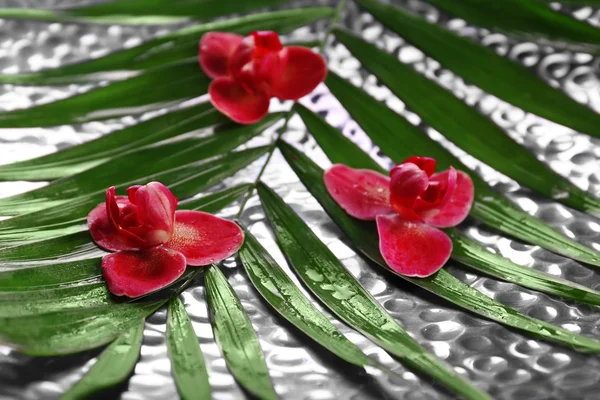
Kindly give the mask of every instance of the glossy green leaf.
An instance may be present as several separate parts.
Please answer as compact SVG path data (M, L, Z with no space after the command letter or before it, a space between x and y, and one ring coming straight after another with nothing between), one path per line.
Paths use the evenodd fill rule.
M22 317L0 317L0 341L13 346L21 352L32 355L45 356L68 354L79 352L97 347L110 342L153 312L165 302L163 301L139 302L128 304L104 306L100 307L80 309L73 309L62 312L54 312Z
M0 292L0 318L5 317L16 317L75 309L108 306L112 304L111 295L106 286L104 281L94 283L65 288L58 288L37 290L33 292L28 291L10 292Z
M547 5L537 1L504 0L500 2L492 0L464 0L460 1L444 0L429 0L429 2L447 12L476 25L503 32L525 40L539 41L545 44L549 43L554 47L578 51L586 51L597 52L600 47L600 31L586 22L578 20L564 13L554 11ZM583 4L586 0L580 0Z
M141 181L145 178L158 174L215 156L226 153L247 142L251 138L261 133L282 118L283 113L275 113L268 116L256 124L244 126L234 125L234 129L227 130L199 138L185 138L126 153L97 166L74 175L59 179L44 187L8 198L0 199L0 215L14 215L31 212L68 202L71 198L79 198L99 191L103 191L110 186L118 186ZM0 231L6 229L0 223Z
M371 13L387 27L458 75L487 92L534 114L581 132L600 137L600 114L574 100L562 91L553 87L525 67L466 37L462 37L438 25L430 23L400 8L383 3L378 0L358 0L359 4ZM413 76L417 74L412 67L404 65L397 67L398 60L372 71L399 96L411 98L420 91L420 97L439 96L439 104L424 108L418 99L411 101L410 106L418 113L424 112L423 118L433 125L429 118L438 118L437 114L454 115L457 120L456 125L467 126L463 124L469 116L465 109L475 110L467 106L460 106L452 94L441 94L444 89L428 89L435 83L423 78L415 82ZM529 12L543 11L547 18L561 26L565 26L565 20L584 30L576 36L580 39L594 40L600 46L600 30L552 10L548 7L535 1L505 0L501 2L493 0L432 0L434 4L445 4L455 9L474 9L488 20L505 21L522 25L515 16L525 17ZM468 131L492 141L500 134L500 129L488 127L487 119L480 116L471 119ZM370 59L370 55L364 54L370 61L363 64L370 69L382 60ZM444 135L451 126L444 122L440 127ZM391 88L393 80L395 87L402 87L407 91L400 95L398 89ZM554 26L547 29L557 34L562 31ZM392 79L389 70L396 73ZM407 82L414 82L408 89ZM450 102L443 108L445 102Z
M245 242L239 252L239 256L246 271L253 285L261 295L278 313L313 340L342 359L358 366L373 366L380 369L378 364L370 359L341 333L335 327L325 315L315 308L308 298L304 295L286 273L260 244L249 231L245 230Z
M84 231L29 243L0 249L0 260L2 264L0 270L11 268L22 268L24 263L27 268L36 262L33 266L46 264L50 262L76 260L100 257L103 253L92 240L85 227L85 209L83 218L71 220L71 224ZM250 189L250 185L241 185L213 193L199 198L185 200L179 203L179 209L191 209L214 213L236 200ZM58 233L51 230L45 233L50 236ZM55 216L60 216L60 207ZM31 219L31 223L35 224L36 219ZM75 210L68 216L73 217ZM36 229L33 224L32 229Z
M285 202L270 189L260 183L257 189L266 214L273 228L279 245L294 271L315 296L343 321L395 356L404 364L432 377L467 399L488 399L487 395L465 381L449 367L422 348L383 308L360 284L346 269L330 250L323 244L303 221Z
M249 392L261 399L268 400L278 399L277 395L273 388L258 338L236 294L224 275L216 265L206 269L205 275L206 297L210 313L211 321L215 338L221 350L229 369L240 384Z
M59 11L23 8L0 8L0 18L10 18L34 20L53 22L66 22L73 21L90 23L117 24L163 24L178 22L187 19L209 19L233 13L242 13L259 8L276 6L290 0L255 0L251 1L241 0L139 0L119 0L92 4L81 7L63 9Z
M87 92L50 103L29 108L0 113L0 128L44 127L71 124L81 124L87 122L107 119L142 113L162 108L170 104L187 100L206 94L210 80L201 70L196 60L191 60L153 69L133 78L113 83Z
M76 259L85 259L102 256L103 253L93 241L88 231L87 230L52 238L12 246L0 249L0 262L3 263L2 267L6 267L6 263L28 264L34 262L44 264L57 261L66 261ZM86 227L81 227L82 231ZM85 223L82 219L81 224Z
M94 140L37 158L0 166L0 180L26 180L30 181L45 180L50 180L75 174L103 163L124 153L133 150L177 136L181 134L214 125L229 122L228 118L214 109L210 103L206 102L192 107L170 112L111 133Z
M86 82L92 82L110 78L105 73L112 71L124 71L135 72L184 60L197 59L199 40L204 33L215 31L227 31L243 34L247 34L255 30L271 30L281 33L285 33L319 19L330 17L333 13L333 9L326 7L302 8L256 14L191 26L152 40L132 48L112 53L104 57L75 64L33 73L13 75L0 75L0 83L7 83L25 85L59 85Z
M480 272L529 288L568 299L595 305L600 305L600 293L585 287L536 270L518 265L498 255L492 253L473 240L468 238L456 229L450 229L446 231L453 240L454 246L452 258ZM381 167L370 157L355 144L321 118L303 106L296 104L295 109L301 117L307 127L332 163L341 163L355 168L376 170L387 175L388 171ZM296 166L296 171L310 191L315 191L315 197L319 197L323 193L315 187L322 187L322 174L315 168L302 169ZM293 158L293 152L286 150L286 156ZM313 175L305 173L312 170ZM289 145L283 144L286 149Z
M387 86L429 125L439 131L455 144L493 168L522 184L554 200L582 211L600 214L600 200L580 189L555 172L526 149L514 141L500 128L489 119L442 87L415 71L412 67L399 62L395 56L387 53L351 34L336 29L336 38L348 48L358 60ZM515 92L524 93L529 99L532 92L525 90L526 82L535 82L528 78L519 86L514 87ZM490 75L489 79L493 79L499 87L508 88L513 87L499 76ZM569 108L547 94L543 94L540 98L547 98L560 107ZM462 60L467 56L458 56L455 48L447 56ZM594 118L585 118L600 123L600 116L590 111ZM480 71L471 65L471 71ZM511 154L509 163L505 156ZM487 65L492 65L493 61L486 61ZM536 98L537 104L541 104L541 100ZM515 72L514 76L523 76Z
M133 324L131 328L124 332L103 351L91 368L78 382L61 397L61 400L69 400L84 399L97 392L114 386L126 380L133 371L138 360L143 340L144 324L144 320L142 319Z
M412 278L400 275L388 268L379 251L378 235L375 223L352 218L341 209L329 195L322 179L323 171L304 155L289 145L280 142L280 149L288 162L305 184L327 213L350 239L355 247L370 260L403 279L412 283L444 299L457 306L486 318L523 331L537 337L588 353L600 353L600 341L578 335L548 323L523 315L516 310L497 302L459 280L443 269L428 278Z
M5 292L28 291L64 288L95 284L101 282L100 258L91 258L93 259L80 260L44 265L34 264L19 268L7 268L4 266L0 267L0 293Z
M211 390L205 363L194 329L184 306L177 296L169 301L168 309L167 332L167 346L172 372L180 397L184 400L188 400L197 399L202 400L211 398Z
M475 186L475 201L470 215L496 229L522 240L588 264L600 266L600 254L591 249L568 238L536 218L522 211L496 192L478 175L470 170L448 151L406 120L375 99L338 76L330 72L326 81L327 86L340 101L353 118L365 131L384 153L398 163L413 155L426 155L437 159L438 167L443 170L453 166L470 174Z
M534 269L516 264L505 258L489 251L475 241L467 237L456 229L445 230L452 239L453 243L452 259L470 267L479 272L538 291L549 294L559 296L565 299L596 305L600 305L600 293L587 287L554 276Z
M23 215L0 222L0 240L4 243L40 240L72 233L86 229L86 220L88 213L105 199L105 191L100 191L90 195L69 200L68 202ZM194 163L162 173L149 176L134 182L130 182L116 186L117 193L124 193L128 186L136 183L145 184L150 181L158 181L168 186L175 196L181 199L192 196L203 190L219 183L224 179L234 174L266 153L268 147L260 147L229 154L225 156L198 163Z

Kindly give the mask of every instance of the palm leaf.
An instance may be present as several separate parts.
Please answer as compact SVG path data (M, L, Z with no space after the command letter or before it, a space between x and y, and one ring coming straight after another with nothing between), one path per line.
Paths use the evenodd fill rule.
M447 366L426 351L391 317L345 268L342 264L289 206L269 188L261 184L258 188L259 195L268 218L274 230L279 245L295 272L306 286L325 305L346 323L398 358L401 362L423 374L429 375L467 399L488 399L487 395L469 384Z
M244 34L260 29L285 33L313 21L331 16L333 12L332 8L321 7L279 11L251 15L242 17L196 25L182 29L132 48L115 52L100 58L80 63L34 73L14 75L0 75L0 83L6 83L26 85L57 85L88 82L93 82L106 79L106 73L111 71L124 72L132 72L149 70L153 68L186 61L190 61L189 68L193 68L193 59L197 60L198 43L200 38L204 33L212 31L227 31ZM197 66L196 78L200 79L203 75ZM169 82L170 77L165 77L165 84Z
M475 185L475 201L470 215L492 227L511 236L592 265L600 266L600 255L593 250L566 237L542 222L519 209L495 191L480 177L469 169L448 151L406 120L361 90L331 72L326 82L330 90L341 102L353 118L367 133L371 139L397 164L414 154L426 155L436 158L441 169L445 169L452 166L469 173Z
M79 198L104 190L109 186L127 185L154 175L177 169L188 169L194 172L192 163L208 160L217 155L226 154L268 128L281 119L282 114L271 114L258 124L247 126L234 126L200 138L185 138L125 153L117 157L111 158L104 163L77 174L62 178L42 188L0 200L0 214L7 215L13 215L36 211L54 205L64 203L73 198ZM5 229L0 226L0 231Z
M18 179L35 181L40 180L49 180L72 175L93 167L132 150L168 139L192 131L230 121L213 108L210 103L206 102L195 106L175 111L144 121L132 126L122 129L88 142L37 158L0 166L0 180L13 180Z
M415 71L410 67L399 62L394 57L357 37L341 30L336 30L335 37L348 48L366 68L371 71L412 109L420 115L424 121L439 131L455 144L495 169L520 183L554 200L579 210L594 213L600 213L600 200L580 189L542 163L532 154L513 140L494 123L444 89ZM512 155L507 163L506 154ZM600 116L596 116L600 122Z
M290 0L254 0L250 2L242 0L236 0L224 2L219 0L154 0L150 1L144 0L119 0L121 1L100 3L81 7L72 7L59 10L47 10L0 8L0 18L19 18L52 22L72 21L74 19L78 21L93 23L148 24L173 23L191 18L200 19L208 19L228 14L246 12L258 8L276 6Z
M563 92L550 86L540 78L518 63L497 54L491 49L484 47L470 39L459 36L438 25L431 24L420 18L412 15L398 7L384 4L376 0L356 0L362 7L371 13L387 27L464 79L486 91L524 110L579 131L600 137L600 115L572 99ZM407 82L413 82L415 73L411 68L399 63L391 63L383 68L376 68L378 60L370 59L365 53L364 65L374 73L399 96L397 87L402 86L408 104L426 120L429 113L423 113L423 107L417 107L418 97L428 97L426 91L420 96L414 96L415 91L426 86L425 81L414 82L414 86L407 86ZM500 13L489 14L492 10L485 10L486 5L520 14L519 9L539 7L554 15L560 16L544 6L535 2L522 2L511 0L500 4L492 0L474 1L480 3L479 12L484 12L488 15L504 15ZM498 135L497 130L487 126L477 118L473 118L467 132L474 132L493 142ZM447 103L445 110L451 109L450 115L462 109L456 100L448 102L449 96L442 96L435 107L442 109L441 105ZM584 36L590 39L595 38L600 45L600 30L564 16L568 20L587 28ZM456 4L459 8L474 0L455 2L438 0L439 2ZM427 122L440 120L439 115L435 114ZM457 117L457 123L462 124L464 118L460 113ZM396 71L393 81L389 74L390 68ZM440 121L440 131L447 133L442 128L444 122ZM345 43L347 36L342 33ZM512 7L518 3L521 7ZM470 113L475 113L469 107ZM360 60L364 59L355 54Z
M172 368L172 373L180 395L182 399L209 399L211 396L211 392L206 368L203 356L195 333L191 322L183 304L176 296L169 302L168 311L167 334L167 345Z
M301 331L323 347L347 362L361 367L370 366L380 369L387 373L391 373L361 352L359 348L347 339L335 327L325 315L321 313L299 289L286 273L260 244L250 232L245 230L245 242L239 254L243 266L253 285L265 300L281 315Z
M542 321L528 317L511 308L493 300L459 280L444 269L427 278L411 278L397 274L401 278L410 282L444 299L457 306L481 316L518 329L540 338L578 349L583 352L600 353L600 341L576 334ZM298 175L306 177L308 173L311 177L310 186L306 186L316 198L327 213L350 239L355 247L369 259L386 270L396 274L387 266L379 251L378 236L375 224L369 221L360 221L349 216L330 197L322 181L323 171L305 156L288 145L280 143L279 147L289 163Z
M576 284L530 268L523 267L487 250L476 242L462 234L457 228L445 230L453 240L453 247L452 259L469 266L479 272L526 287L546 293L560 296L567 299L596 305L600 305L600 293L581 285ZM295 109L303 120L306 126L330 160L334 163L340 163L363 169L370 169L384 173L388 173L357 146L321 118L301 105L296 105ZM324 196L323 176L317 172L318 168L295 154L287 145L281 144L285 149L285 154L293 168L310 191L318 200ZM307 166L300 166L302 160Z
M279 398L273 388L259 342L255 332L237 296L221 271L214 266L205 272L205 280L207 301L210 312L212 325L215 338L221 349L230 370L239 382L251 393L261 399L270 400Z
M67 396L86 396L126 379L137 359L142 320L170 300L168 342L174 378L182 397L208 396L209 387L200 349L184 307L176 297L201 270L186 273L186 280L177 292L165 291L131 303L118 302L109 296L100 275L99 258L102 254L85 230L85 218L90 209L103 200L105 186L117 183L119 191L134 183L161 179L183 200L221 182L264 155L268 154L255 182L180 203L182 208L216 211L244 194L240 215L268 164L276 144L230 153L282 117L275 114L257 126L240 127L230 124L206 103L182 109L176 107L183 101L205 95L208 81L197 64L197 42L208 31L228 31L246 34L253 30L273 30L283 33L322 18L330 18L335 26L345 4L342 0L336 10L326 7L267 12L192 25L134 47L92 60L39 72L0 76L0 82L29 85L56 85L110 81L82 94L45 105L0 114L0 127L39 127L82 123L169 108L167 113L74 148L48 156L0 167L0 180L56 180L45 188L0 201L0 213L17 215L0 223L0 341L36 355L70 354L113 342L81 383ZM264 185L258 184L259 193L279 243L296 274L329 310L412 368L429 375L467 398L487 398L483 394L422 348L378 305L290 208ZM568 183L511 140L499 128L441 88L369 44L336 29L336 36L373 72L429 124L482 161L551 198L567 193L565 204L591 212L600 210L598 200ZM458 74L487 91L533 113L595 136L596 114L574 102L519 66L472 42L395 8L369 0L359 0L376 18ZM248 232L248 241L239 254L251 282L275 310L335 356L359 366L373 366L393 376L391 372L370 359L337 331L328 318L319 312ZM228 281L215 266L206 272L206 286L215 336L235 378L252 394L262 398L277 398L255 333ZM203 18L280 4L283 0L231 1L201 0L126 0L58 11L0 9L0 17L129 24L144 23L156 24ZM463 166L454 156L394 112L331 73L327 85L382 151L397 162L415 153L437 157L441 167ZM566 48L596 49L598 34L593 28L539 5L506 0L515 8L492 14L498 6L487 0L469 0L456 4L441 0L431 2L478 24L513 33L528 23L522 34L537 40L561 41ZM525 316L493 300L443 270L428 279L404 279L461 308L536 337L590 353L600 352L600 342ZM473 173L478 196L471 216L503 232L589 264L600 265L598 253L566 237L512 205ZM540 291L591 304L599 303L598 292L515 264L487 250L455 229L450 230L454 243L453 258L472 269ZM279 149L313 195L353 243L354 247L379 267L387 268L380 255L374 225L350 218L330 199L322 183L322 170L302 154L281 141ZM298 105L297 110L331 161L381 170L376 162L316 116ZM504 146L522 160L527 174L502 160L495 146ZM322 48L332 29L314 45ZM487 135L485 142L465 126ZM123 364L115 353L127 349ZM522 94L523 90L538 97L533 101ZM291 112L277 138L285 132Z
M533 1L506 0L501 3L490 0L468 0L457 2L446 0L429 0L430 3L451 14L477 25L509 34L523 40L532 40L557 47L577 51L587 51L597 53L600 45L600 31L587 23L578 20L568 15L553 10L541 2Z
M28 354L45 356L50 355L70 354L98 347L112 341L122 333L138 323L143 318L151 314L165 302L163 301L154 301L150 302L138 302L133 304L115 305L70 310L61 312L54 312L22 317L0 317L0 341L12 345L20 351Z

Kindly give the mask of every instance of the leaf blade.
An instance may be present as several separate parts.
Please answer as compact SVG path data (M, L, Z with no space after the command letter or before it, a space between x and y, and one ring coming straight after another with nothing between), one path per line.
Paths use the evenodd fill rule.
M73 199L66 202L62 201L57 205L0 222L0 239L5 243L16 243L46 239L81 231L86 229L86 219L89 212L96 206L104 201L105 195L103 190L89 195ZM268 147L259 147L232 153L210 160L191 164L162 173L149 176L139 180L138 184L144 184L153 180L160 181L171 189L176 197L181 198L190 197L205 189L220 183L223 179L229 177L267 153ZM116 186L117 192L122 192L136 181Z
M237 296L221 271L215 265L205 271L205 280L207 301L210 312L214 335L230 370L237 380L251 393L262 399L269 400L277 399L278 397L272 385L258 338Z
M0 180L50 180L74 174L90 168L131 150L156 143L195 130L227 122L230 120L214 109L210 103L206 102L193 107L175 111L156 117L108 134L94 140L40 157L0 166Z
M63 400L72 400L84 398L99 391L112 387L125 380L131 373L135 367L138 359L142 344L144 327L144 321L142 318L138 323L133 325L130 329L124 332L103 351L93 366L83 377L60 398Z
M319 240L305 223L270 189L261 183L257 188L265 212L274 230L277 241L282 251L286 256L292 268L308 288L331 310L343 321L398 358L404 364L432 377L457 393L469 399L489 399L487 395L468 383L442 362L430 354L415 341L378 303L345 268L327 247Z
M384 261L379 251L378 236L375 224L369 221L360 221L349 216L337 205L329 195L322 181L318 176L322 176L323 171L305 156L290 146L280 142L279 147L283 154L299 176L307 176L312 175L311 184L307 187L332 219L350 239L354 245L363 255L388 271L444 299L457 306L486 318L531 334L539 338L555 342L568 347L573 347L583 352L594 353L600 353L600 341L576 334L550 324L521 314L517 311L490 298L454 277L444 269L427 278L412 278L400 275L391 270Z
M393 56L353 35L338 29L335 33L337 39L348 48L361 63L375 75L428 124L437 130L459 147L498 171L553 200L582 211L600 214L600 200L580 189L539 160L531 153L512 139L500 128L487 118L448 91L417 72L411 67L400 62ZM506 154L511 154L511 161L506 163ZM600 115L596 116L600 123Z
M74 309L63 312L57 312L21 317L0 317L0 341L13 346L20 351L31 355L46 356L71 354L98 347L112 341L120 334L157 309L164 301L142 302L130 304L82 309Z
M245 241L243 246L238 253L244 268L254 286L264 299L280 314L296 327L319 344L347 362L363 367L369 366L379 367L371 360L357 347L338 331L328 318L322 314L298 288L278 264L260 244L251 233L244 229Z
M470 170L448 151L406 120L364 92L340 77L330 72L326 80L326 85L369 136L394 162L398 163L415 154L424 154L436 158L440 169L446 169L453 166L470 174L475 186L475 200L470 215L492 227L512 236L565 256L596 266L600 266L600 255L593 250L568 238L539 220L522 211L496 192L478 175Z
M182 399L211 399L211 390L205 363L199 344L198 339L195 333L191 322L183 304L177 296L169 301L168 309L167 332L167 345L169 358L171 362L172 372L179 394Z
M24 85L58 85L88 82L96 82L110 77L107 72L116 71L121 72L126 71L135 73L141 71L197 57L198 41L203 34L212 31L225 31L242 34L247 34L255 30L271 30L281 33L286 33L315 20L332 16L333 9L329 7L316 7L292 10L286 10L256 14L241 17L195 25L149 41L133 48L116 52L100 58L80 63L28 74L10 75L0 75L0 83L4 83Z

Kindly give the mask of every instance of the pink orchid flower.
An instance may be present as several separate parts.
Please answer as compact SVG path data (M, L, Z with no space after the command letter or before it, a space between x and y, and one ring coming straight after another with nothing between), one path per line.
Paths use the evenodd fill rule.
M211 32L202 36L199 47L199 62L204 72L213 80L209 88L209 93L212 104L221 112L236 122L246 124L257 122L267 114L271 97L276 97L283 100L296 100L312 92L316 86L325 79L327 68L323 57L307 48L296 46L282 46L277 33L270 31L256 31L245 37L233 33Z
M435 159L415 156L394 167L390 173L390 178L372 170L354 169L344 165L334 165L324 175L325 184L330 195L351 216L363 220L376 220L379 234L380 251L387 264L395 271L405 276L428 277L440 269L450 257L452 250L452 243L448 235L439 229L455 226L464 220L470 211L474 197L474 188L471 178L465 173L451 168L446 171L435 173L436 163Z
M88 215L88 226L93 239L101 247L113 253L103 257L101 267L109 289L116 296L138 297L162 289L177 280L184 272L187 266L203 266L220 261L234 254L243 243L244 235L238 225L210 214L197 211L176 211L178 201L165 185L158 182L151 182L143 186L133 186L127 189L128 196L115 196L115 188L111 187L106 192L106 202L95 207Z

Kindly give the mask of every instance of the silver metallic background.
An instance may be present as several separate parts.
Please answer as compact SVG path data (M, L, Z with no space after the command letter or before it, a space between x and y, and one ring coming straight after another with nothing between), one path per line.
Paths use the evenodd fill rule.
M339 231L297 179L277 152L263 178L294 208L371 293L422 344L471 381L498 399L600 399L600 363L597 356L590 356L536 340L456 309L447 303L369 267L350 249ZM403 368L372 343L341 324L335 323L355 344L399 373L402 379L371 375L336 360L278 317L258 297L234 258L222 265L257 330L276 390L282 398L291 400L364 399L389 398L410 400L451 398L447 392ZM511 106L455 76L380 25L350 2L342 16L342 24L393 53L485 114L554 169L596 195L600 195L600 141L549 122ZM14 73L51 67L99 56L168 32L165 27L100 26L0 20L0 73ZM331 68L425 129L433 137L443 143L498 190L506 194L519 205L567 235L600 250L600 220L545 200L457 149L437 132L427 127L355 60L341 44L330 43L325 50ZM396 1L464 36L469 36L536 71L543 79L600 112L600 89L598 60L588 54L565 52L527 42L519 42L448 17L420 1ZM97 351L61 358L26 357L0 345L0 399L56 399L93 365ZM526 314L592 337L600 338L600 308L566 302L507 283L480 276L465 269L451 269L452 274L491 297ZM162 310L147 320L142 355L129 382L103 398L142 399L176 399L165 342L166 311ZM0 164L42 155L98 137L124 125L135 123L139 118L130 118L45 129L0 129ZM469 220L463 226L465 232L512 261L600 290L599 274L575 262L533 246L510 240ZM246 397L229 372L212 336L201 279L182 295L206 357L214 399L241 399ZM323 85L302 102L320 114L385 165L389 163ZM80 92L91 87L30 88L0 84L0 111L44 103ZM286 264L274 241L257 198L252 199L241 219L285 268ZM296 115L291 121L285 137L325 168L329 163ZM52 7L78 3L72 0L4 0L0 6ZM40 183L12 182L0 184L0 197L36 188ZM253 180L264 159L224 182L223 187ZM600 12L586 7L564 9L597 26ZM321 22L295 32L287 38L308 39L327 26ZM273 129L251 142L251 146L268 143L273 134ZM226 218L235 215L238 204L221 212ZM317 3L304 1L295 6Z

